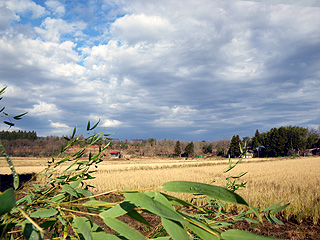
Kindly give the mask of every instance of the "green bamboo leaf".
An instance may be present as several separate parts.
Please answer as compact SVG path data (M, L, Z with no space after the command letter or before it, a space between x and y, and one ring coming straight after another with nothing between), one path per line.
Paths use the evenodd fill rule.
M32 202L31 197L32 196L28 195L16 201L17 206L26 204L30 204Z
M9 188L1 194L0 195L0 216L10 211L16 204L15 199L14 192L12 188Z
M232 178L239 178L245 175L246 173L247 175L247 172L243 172L235 176L230 177Z
M163 204L169 208L173 209L174 211L175 209L171 204L167 198L159 192L157 192L159 191L155 192L155 196L154 199L159 202Z
M270 214L270 218L276 223L280 225L284 225L282 221L281 221L273 215Z
M129 193L124 193L124 195L128 200L132 202L137 206L139 206L153 213L162 217L184 223L187 221L184 219L177 213L172 209L153 199L145 194L138 192L131 192Z
M57 219L55 218L48 220L38 225L43 229L46 230L53 226L56 222L57 224Z
M97 123L91 128L89 129L90 131L96 128L99 123L100 123L100 118Z
M128 201L125 201L121 203L99 214L102 218L104 217L108 217L115 218L123 215L126 214L131 211L136 207L135 205Z
M240 142L239 141L239 146L241 154L243 154L243 150Z
M186 230L181 223L175 221L169 220L165 218L161 218L162 224L164 227L167 233L171 236L173 240L184 240L191 239Z
M90 229L91 231L91 227L90 222L87 218L83 217L75 217L73 221L73 226L77 232L83 235L84 239L89 240L93 240L93 238Z
M259 223L260 222L256 220L251 218L245 217L243 219L249 222L255 223Z
M18 189L19 185L19 177L17 173L15 171L13 175L14 177L13 176L14 180L13 183L14 189Z
M85 130L89 131L90 129L90 120L88 120L87 127L87 129Z
M127 215L136 220L144 224L152 227L152 225L141 215L135 210L133 210L129 212L128 211Z
M279 212L286 208L286 207L290 205L290 203L289 203L287 204L286 204L277 208L270 211L271 214L274 214Z
M112 234L104 232L92 232L92 236L93 240L107 240L105 239L110 240L120 240L122 239Z
M102 135L103 137L103 132L101 133L96 137L95 136L94 141L90 142L90 145L94 145L100 138L101 140Z
M49 209L41 209L37 211L30 214L30 217L38 218L42 218L51 217L57 214L58 212L57 210L52 208L47 208Z
M14 126L14 123L9 122L7 121L3 121L3 123L6 123L4 124L11 126L9 127Z
M69 161L69 157L66 157L64 158L57 163L58 164L65 163L63 162Z
M71 136L71 139L73 139L75 135L76 131L76 125L73 130L73 132Z
M31 240L38 240L39 238L39 234L33 225L34 224L28 223L26 223L23 228L23 235L26 239Z
M213 229L203 223L198 220L189 218L190 222L188 222L185 226L191 230L193 232L199 237L202 239L209 240L219 240L218 235L219 237L219 233Z
M264 209L263 212L267 212L275 209L282 203L280 202L275 204L274 204Z
M83 205L87 207L114 207L116 204L115 203L111 203L102 201L95 200L92 200L85 202Z
M63 186L62 184L62 188L61 193L66 192L73 196L78 197L78 195L74 188L68 184L64 184Z
M51 202L58 203L63 201L66 197L64 194L61 194L57 195L49 200Z
M93 196L92 192L91 191L80 188L77 188L76 191L78 193L88 197Z
M235 193L230 191L225 188L218 186L211 185L207 184L194 182L180 181L171 181L173 182L168 182L164 184L160 187L164 189L164 190L174 192L178 192L193 193L206 195L214 198L219 199L230 202L247 205L248 207L248 204L242 197Z
M272 215L268 214L265 214L265 218L273 225L275 224L274 220L270 217Z
M22 115L23 116L27 114L27 112L20 114L13 117L13 119L18 120L22 119Z
M276 239L278 238L274 238L257 235L252 233L246 232L239 230L233 229L231 229L226 231L221 234L222 237L221 240L257 240L261 240Z
M191 203L185 201L176 197L163 193L160 194L164 195L170 202L172 202L173 205L179 205L183 206L192 207L197 209L201 211L205 211L202 208L195 205Z
M78 180L71 183L70 184L71 187L75 189L76 188L78 187L81 182L82 182L83 178L79 178Z
M4 92L7 87L3 87L0 91L0 95L4 93Z
M123 236L130 240L146 240L146 239L140 232L136 231L130 227L126 224L117 219L108 217L102 217L102 218L106 225L113 229L119 233Z

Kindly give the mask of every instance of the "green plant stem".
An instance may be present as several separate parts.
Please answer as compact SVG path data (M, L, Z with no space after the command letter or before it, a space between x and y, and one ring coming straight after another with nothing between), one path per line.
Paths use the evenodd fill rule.
M13 183L14 189L17 189L19 186L19 177L14 167L14 165L10 158L6 152L6 151L1 141L1 138L0 141L0 149L2 154L6 159L6 160L10 167L9 168L11 169L13 176Z

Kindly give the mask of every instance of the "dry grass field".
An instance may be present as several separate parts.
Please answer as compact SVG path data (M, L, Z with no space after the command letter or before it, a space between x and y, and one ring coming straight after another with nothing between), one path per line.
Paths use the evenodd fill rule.
M226 184L226 177L232 175L236 175L241 172L249 172L241 179L247 182L247 187L238 191L248 202L255 206L265 207L277 202L290 203L290 205L285 211L285 216L288 217L294 215L297 219L312 218L315 223L319 220L320 212L320 157L308 157L304 158L294 158L246 159L228 174L223 174L223 171L226 167L228 163L227 159L218 158L214 159L192 159L188 160L182 159L141 159L104 161L100 164L95 175L95 179L89 183L97 188L93 191L102 192L115 189L124 190L155 188L168 181L178 180L195 181L209 183L215 180L215 184L222 186ZM45 168L47 159L32 159L12 158L18 173L24 173L37 172ZM1 159L0 174L9 173L9 169L3 159ZM179 197L187 198L191 196L186 195Z

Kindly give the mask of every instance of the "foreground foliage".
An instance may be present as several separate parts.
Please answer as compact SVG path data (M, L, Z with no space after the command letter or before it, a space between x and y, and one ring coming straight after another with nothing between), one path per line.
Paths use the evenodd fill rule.
M82 135L76 137L76 127L70 138L65 138L68 142L66 146L61 149L61 156L67 153L72 146L84 141L84 147L72 155L62 158L52 158L43 173L47 176L47 181L42 184L35 184L31 186L18 188L19 181L13 165L1 144L1 150L13 172L16 191L11 188L0 194L0 239L14 239L23 237L27 239L132 239L222 239L227 240L240 239L272 239L267 237L261 236L230 228L236 221L245 221L256 222L261 221L263 216L273 223L283 224L273 215L284 209L287 205L282 206L278 203L261 211L253 207L235 192L240 188L245 186L244 182L237 183L237 179L241 178L246 172L227 178L227 183L225 187L195 182L179 181L168 182L156 189L125 191L113 190L95 195L90 190L94 187L87 184L87 180L93 179L94 170L101 161L104 155L104 150L108 147L109 143L99 148L98 153L92 154L88 149L106 136L102 133L95 133L84 139ZM150 227L149 222L144 218L142 212L158 216L161 220L161 225L157 226L148 236L144 236L139 232L117 218L123 215L128 215L135 221ZM200 207L168 194L168 192L190 193L197 197L207 198L207 204ZM224 210L227 202L247 206L249 210L243 211L237 215L232 215ZM122 193L125 199L120 202L101 201L98 197L110 195L116 193ZM229 158L229 165L225 172L229 172L241 162L241 157L235 164ZM94 130L98 123L92 127L88 121L87 128L88 133ZM106 231L106 226L113 229L112 233ZM250 216L256 215L255 220ZM99 220L103 220L103 226Z
M100 148L98 153L94 155L87 151L88 147L94 144L103 137L103 133L99 134L95 133L86 139L75 137L76 128L71 136L68 140L68 145L61 150L61 154L80 141L84 141L88 144L76 153L72 155L59 160L55 158L49 161L44 173L47 177L47 182L43 184L35 184L27 189L21 189L15 192L11 188L0 195L1 201L7 203L0 206L1 222L0 228L1 238L10 239L23 235L27 239L59 238L68 239L169 239L225 239L268 239L268 238L232 229L226 230L235 222L244 220L254 222L261 220L261 216L265 216L270 222L283 224L273 215L287 207L276 204L262 211L252 207L240 196L234 192L239 188L244 187L246 183L236 183L236 179L240 178L244 173L228 178L226 188L209 184L181 181L167 182L158 188L147 191L121 191L126 199L116 203L97 200L100 196L112 194L120 191L114 190L95 195L89 190L93 188L85 182L93 177L94 169L102 160L103 152L109 145ZM162 226L146 237L123 222L116 218L122 215L127 215L146 226L151 225L142 217L142 212L150 213L160 217ZM169 192L184 192L194 194L198 197L206 197L208 204L202 207L197 206L167 194ZM228 214L225 210L226 201L247 206L248 210L234 216ZM102 225L95 222L97 218L102 219L105 224L117 233L107 233ZM230 171L241 162L241 157L234 165L231 160L226 172ZM15 193L20 196L24 194L21 198L15 201ZM91 128L89 122L87 131L92 131L95 126ZM257 221L249 216L253 214L256 216Z

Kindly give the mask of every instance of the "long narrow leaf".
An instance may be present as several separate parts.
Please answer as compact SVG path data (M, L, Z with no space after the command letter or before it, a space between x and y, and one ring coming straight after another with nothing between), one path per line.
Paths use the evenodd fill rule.
M242 197L235 193L230 191L225 188L218 186L211 185L202 183L183 181L171 181L173 182L168 182L164 184L160 187L164 189L164 190L174 192L178 192L193 193L206 195L214 198L219 199L230 202L247 205L248 207L248 204Z
M82 234L84 238L84 239L89 240L93 240L93 238L90 230L91 228L90 223L88 219L84 217L76 217L75 219L74 217L73 225L77 232Z
M201 222L198 220L190 217L186 215L184 215L188 220L187 224L184 225L193 232L199 237L202 239L218 240L219 232L218 232L202 222Z
M167 232L172 238L174 240L186 240L191 239L183 225L180 223L175 221L169 220L165 218L161 218L162 224Z
M90 131L96 128L100 122L100 118L97 123L91 128L89 129Z
M11 126L9 127L16 125L14 123L6 121L3 121L3 123L6 123L4 124Z
M58 212L57 210L52 208L47 208L49 209L41 209L37 211L30 214L30 217L41 218L51 217L57 214Z
M13 119L18 120L20 120L22 117L23 116L27 114L27 112L20 114L13 117Z
M102 217L102 218L106 225L113 229L119 233L123 236L130 240L146 240L146 239L140 232L136 231L130 227L126 224L117 219L108 217Z
M10 211L16 204L15 199L14 192L12 188L7 189L7 190L0 194L0 216Z
M72 140L74 138L76 131L76 125L73 130L73 132L71 138Z
M134 209L136 206L128 201L125 201L115 206L110 209L103 212L99 214L102 218L104 217L108 217L115 218L123 215L126 214Z
M270 211L271 214L274 214L279 212L283 210L288 206L291 204L289 203L287 204L286 204L277 208Z
M226 231L221 234L222 237L221 240L258 240L267 240L276 239L278 238L274 238L257 235L252 233L246 232L239 230L233 229L231 229Z
M155 200L148 196L142 193L136 192L133 192L129 193L124 193L124 195L128 200L132 202L137 206L139 206L149 211L162 217L166 218L180 222L187 222L181 216L172 209Z

